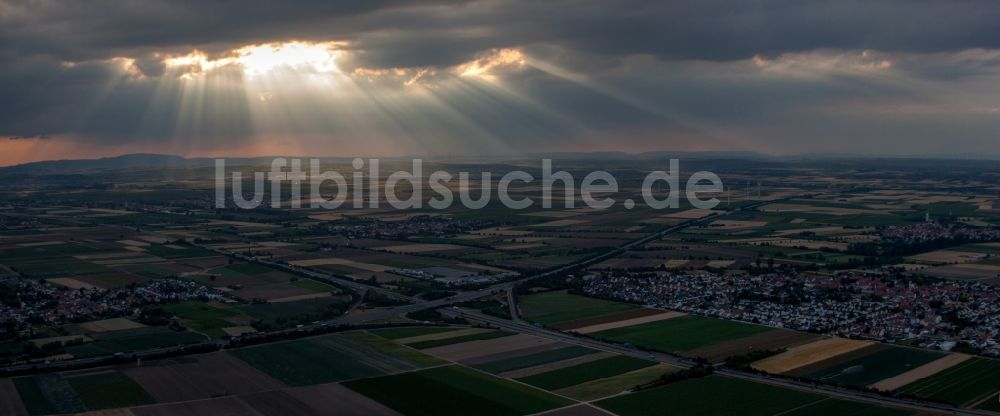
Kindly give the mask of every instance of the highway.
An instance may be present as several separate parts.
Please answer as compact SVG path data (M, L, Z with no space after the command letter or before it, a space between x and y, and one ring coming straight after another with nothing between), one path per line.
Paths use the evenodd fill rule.
M675 225L610 250L549 271L471 291L462 292L450 297L429 301L407 296L382 288L361 283L356 281L287 264L275 262L196 244L198 247L248 262L256 262L340 285L363 295L370 289L411 303L364 314L346 314L336 318L299 327L261 333L252 336L280 335L303 330L342 325L355 325L386 320L415 311L438 308L446 315L463 317L499 328L663 363L683 368L694 366L694 361L662 353L642 351L624 345L608 343L547 329L521 320L514 297L515 286L528 281L554 275L599 262L633 248L661 238L667 234L712 220L718 216L709 216ZM994 416L995 413L971 409L961 409L942 404L887 397L870 393L758 374L746 373L717 367L716 374L850 400L927 412L944 413L965 416ZM456 307L442 308L447 306L477 299L505 291L512 321ZM60 369L107 365L108 356L49 362L20 364L0 368L0 373L38 368L55 371ZM230 345L229 340L216 340L192 345L164 347L118 354L120 358L135 359L166 354L183 354L187 351L195 352L195 347L211 346L222 349ZM735 210L752 209L775 201L760 201Z
M392 291L353 280L284 263L275 262L195 243L191 245L239 260L258 263L329 282L354 291L362 296L370 290L411 302L407 304L363 314L347 313L339 317L298 327L246 335L243 337L261 337L291 333L296 331L331 327L341 325L355 325L383 321L412 312L451 305L474 300L507 290L509 301L513 301L513 288L524 282L565 272L610 258L630 249L661 238L665 235L685 228L713 220L719 216L713 215L706 217L685 221L615 248L558 268L519 279L500 283L478 290L462 292L450 297L429 301L403 295ZM109 364L109 355L47 362L29 362L0 367L0 374L11 373L33 369L56 370ZM117 354L117 358L132 359L169 354L182 354L200 347L212 346L221 349L230 345L229 340L214 340L201 343L163 347ZM781 200L755 202L735 209L733 212L754 208ZM115 224L107 224L126 228Z

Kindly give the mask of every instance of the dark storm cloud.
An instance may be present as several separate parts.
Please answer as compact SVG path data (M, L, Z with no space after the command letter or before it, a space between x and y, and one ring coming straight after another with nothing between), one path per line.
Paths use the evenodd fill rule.
M876 152L898 149L906 137L917 148L945 147L940 126L952 127L976 149L998 152L994 132L1000 128L993 99L1000 71L1000 7L990 0L694 1L364 0L346 1L0 1L0 137L74 136L97 143L109 143L217 140L233 144L253 132L250 104L241 90L212 86L197 107L214 111L209 118L185 113L182 82L166 73L163 57L199 50L218 58L245 44L299 40L347 42L338 64L343 69L430 68L442 72L501 48L517 48L535 60L550 63L587 79L584 83L531 67L503 75L503 84L512 96L458 79L450 89L438 88L439 107L373 101L357 107L393 113L378 121L392 133L413 135L415 140L435 143L442 136L488 135L514 148L572 146L591 138L625 140L649 147L692 146L687 137L703 138L707 146L758 145L765 151L810 151L835 144ZM308 134L376 134L347 117L339 124L310 104L290 104L286 110ZM275 135L296 133L289 126L271 126Z
M317 1L124 1L97 0L84 2L28 1L6 1L0 19L0 38L19 55L46 53L68 60L97 59L139 50L181 50L195 48L218 52L230 46L284 39L352 40L376 62L397 66L451 65L487 48L538 43L557 43L573 49L608 55L653 54L668 58L726 60L824 48L924 52L1000 47L1000 7L990 0L930 1L926 0L758 1L691 0L687 1L434 1L406 2L393 0Z

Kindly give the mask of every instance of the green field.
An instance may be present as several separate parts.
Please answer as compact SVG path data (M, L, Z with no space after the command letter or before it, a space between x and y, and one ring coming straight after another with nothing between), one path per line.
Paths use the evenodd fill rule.
M86 411L85 406L68 382L60 374L43 374L30 377L16 378L13 381L18 393L30 414L35 415L58 413L76 413Z
M603 331L591 334L592 337L625 343L666 352L684 352L718 343L724 341L743 338L770 330L768 327L718 319L687 315L681 317Z
M439 333L463 329L462 327L438 327L414 326L412 327L407 327L387 328L370 330L370 332L384 338L392 340Z
M783 414L783 416L841 416L845 415L858 416L900 416L913 414L908 411L836 399L826 399Z
M462 343L479 340L486 340L515 335L513 332L501 331L489 331L449 338L433 340L421 341L408 344L407 345L413 348L420 349L425 349L442 346Z
M923 350L912 348L892 347L883 349L871 354L809 374L809 378L837 384L863 387L877 382L886 378L892 377L942 357L943 353Z
M398 344L365 331L352 331L341 334L377 350L382 353L410 362L419 367L426 367L444 364L446 361L440 359L423 353L411 348Z
M988 395L995 395L1000 389L1000 360L977 358L971 358L952 367L926 378L920 379L901 388L900 392L925 398L944 401L957 406L971 404Z
M584 383L593 380L611 377L652 366L657 363L626 356L619 355L563 368L518 379L520 381L548 390L556 390Z
M572 401L520 384L461 366L445 366L414 372L403 373L395 375L347 382L344 385L401 413L409 415L445 416L452 415L502 416L535 413L569 405Z
M594 353L598 351L588 348L574 345L562 348L535 353L524 356L516 357L490 362L474 366L478 369L489 372L494 374L526 368L553 362L560 361Z
M32 415L40 415L58 413L52 404L46 399L45 394L33 377L13 378L13 383L27 411Z
M986 399L974 408L982 410L987 410L1000 413L1000 392L996 392L990 397Z
M153 398L134 381L123 374L115 371L70 377L66 378L88 410L97 410L141 405L154 403Z
M588 318L636 309L641 306L630 304L603 300L570 294L565 291L554 291L518 296L518 303L521 315L527 319L544 324L550 324L584 318Z
M350 296L331 296L322 298L303 300L292 302L270 303L264 303L241 306L234 308L262 321L282 327L286 327L295 324L304 324L318 320L329 319L340 315L349 306Z
M823 399L822 396L732 378L716 376L707 376L599 401L595 405L623 416L654 416L669 414L696 416L701 415L739 415L743 416L772 415L793 409Z
M188 301L184 302L163 305L162 309L169 314L181 318L183 325L195 331L206 335L213 338L218 338L227 335L221 328L230 327L236 325L232 321L225 320L242 314L236 310L219 307L198 301Z
M207 340L204 335L187 331L175 331L162 327L145 327L140 328L89 334L96 341L89 343L67 347L65 351L77 357L85 357L161 347L202 342Z
M316 292L340 292L337 288L328 284L316 280L310 279L299 279L292 282L292 285L309 290Z
M341 335L333 335L315 339L290 341L233 350L229 353L254 367L289 385L295 386L308 385L388 374L399 371L414 369L416 365L406 360L383 353L362 343Z

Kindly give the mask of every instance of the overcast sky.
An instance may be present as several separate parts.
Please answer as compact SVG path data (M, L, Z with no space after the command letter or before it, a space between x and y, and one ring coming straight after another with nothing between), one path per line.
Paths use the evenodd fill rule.
M389 1L14 1L0 1L0 166L34 160L151 152L187 155L267 155L340 156L493 154L551 151L747 150L778 154L829 152L877 154L1000 154L1000 5L991 0L685 1Z

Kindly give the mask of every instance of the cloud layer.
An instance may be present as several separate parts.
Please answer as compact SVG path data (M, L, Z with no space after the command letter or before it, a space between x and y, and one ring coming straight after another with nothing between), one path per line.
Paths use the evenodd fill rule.
M100 1L0 1L0 137L8 137L0 164L59 157L83 148L98 154L153 150L189 154L243 154L298 151L304 154L430 154L556 150L753 150L767 152L1000 153L1000 90L1000 7L989 1L628 1L273 1ZM282 47L308 45L293 55L281 55Z

